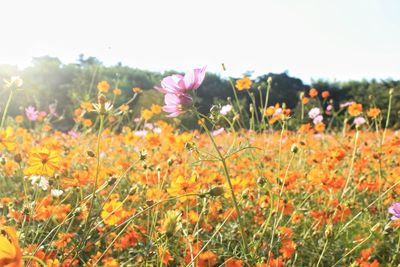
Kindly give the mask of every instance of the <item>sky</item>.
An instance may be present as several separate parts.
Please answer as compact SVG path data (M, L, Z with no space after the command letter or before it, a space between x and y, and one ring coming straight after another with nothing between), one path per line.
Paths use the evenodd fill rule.
M57 57L64 63L75 63L80 54L96 57L106 65L114 65L120 62L127 66L155 71L174 70L182 71L206 65L209 72L238 77L251 70L254 76L271 72L279 73L287 71L289 75L300 78L307 82L316 79L340 80L364 79L400 79L400 1L396 0L224 0L124 0L103 1L99 0L5 0L0 2L0 33L2 37L0 49L0 64L13 64L23 68L30 65L32 58L47 55ZM226 64L227 70L223 73L221 63Z

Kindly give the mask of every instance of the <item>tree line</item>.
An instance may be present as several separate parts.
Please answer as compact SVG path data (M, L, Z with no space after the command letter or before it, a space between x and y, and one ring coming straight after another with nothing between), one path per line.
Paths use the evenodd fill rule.
M23 89L17 92L11 103L9 114L14 116L23 114L25 107L31 105L41 110L47 110L49 105L56 104L57 113L63 116L63 129L67 129L72 126L74 110L83 101L93 101L97 94L97 84L103 80L108 81L113 88L119 88L123 92L116 101L123 104L133 96L132 88L136 87L141 88L142 92L135 101L129 104L133 114L139 115L142 109L149 107L154 103L162 105L163 100L161 95L153 87L159 85L162 78L176 72L168 71L162 73L147 71L118 64L114 66L105 66L97 58L80 56L76 63L65 64L55 57L46 56L33 59L33 65L21 70L11 65L0 65L0 79L7 79L11 76L20 76L24 81ZM291 109L298 108L300 101L299 96L302 91L306 96L311 87L322 91L328 91L330 95L330 100L337 109L341 103L348 101L356 101L366 107L376 106L381 108L384 116L389 103L389 89L393 91L393 100L390 119L390 125L396 128L400 127L400 80L369 80L338 82L331 82L323 80L315 80L310 84L304 84L302 80L294 77L290 77L287 73L268 73L264 75L252 78L253 84L250 90L237 91L237 95L247 113L253 96L256 104L265 99L267 79L272 77L272 87L267 105L284 104ZM228 99L234 98L232 86L240 77L225 79L215 74L208 72L203 84L197 93L199 110L203 113L208 113L213 104L226 104ZM187 116L182 119L182 124L187 128L197 127L194 118ZM2 90L2 99L7 97L5 90ZM1 101L0 107L2 111L6 101Z

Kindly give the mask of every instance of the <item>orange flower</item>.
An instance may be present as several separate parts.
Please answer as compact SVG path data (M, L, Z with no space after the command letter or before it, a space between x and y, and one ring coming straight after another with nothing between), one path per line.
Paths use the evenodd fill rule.
M106 81L101 81L100 83L99 81L97 88L99 92L103 93L107 93L109 90L110 86L108 82Z
M311 97L315 97L319 94L318 93L317 89L313 88L312 87L309 91L310 98Z
M129 110L129 106L125 104L124 104L120 106L119 109L121 112L125 112Z
M21 249L20 249L15 229L10 227L0 226L1 233L0 234L0 266L9 267L21 267L23 266L21 258L22 256Z
M321 97L325 99L328 98L330 95L329 91L323 91L321 95L323 96Z
M122 90L118 88L116 88L113 90L113 94L118 96L122 94Z
M91 127L93 124L91 120L89 119L84 119L83 121L83 125L86 127Z
M154 103L151 107L151 112L155 114L157 114L161 113L162 109L161 106L157 105L154 105Z
M23 116L19 115L15 117L15 119L16 123L21 124L22 123L24 119Z
M249 77L245 77L236 81L236 87L239 91L243 90L247 90L251 89L252 83L251 79Z
M234 259L225 259L225 267L243 267L243 261Z
M321 133L322 132L325 130L325 124L322 122L319 123L314 126L314 128L316 131Z
M198 259L198 266L201 267L211 267L216 265L217 263L217 256L214 252L210 251L206 251L202 253L201 253Z
M372 118L376 118L380 113L382 111L378 108L372 108L368 110L367 115Z
M307 97L303 97L302 100L302 104L306 105L309 101L309 98Z
M133 89L132 87L132 91L135 93L139 93L142 92L142 89L138 87L134 87Z
M362 112L362 104L358 104L354 102L354 103L351 104L348 108L348 113L352 116L357 116L361 114Z

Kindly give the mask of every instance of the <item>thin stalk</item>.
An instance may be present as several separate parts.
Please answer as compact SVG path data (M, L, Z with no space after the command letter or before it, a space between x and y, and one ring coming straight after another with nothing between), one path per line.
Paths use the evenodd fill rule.
M14 92L13 89L11 89L8 99L6 103L6 104L3 114L0 126L1 129L3 129L4 124L8 110L12 97Z
M391 90L389 93L389 101L387 114L386 118L385 127L382 138L381 144L383 144L385 140L387 129L389 124L390 116L392 101L393 94Z
M340 199L342 199L343 198L345 194L351 178L353 170L356 154L357 149L357 145L359 137L359 131L357 127L356 129L356 134L354 143L354 147L352 155L351 163L348 175L346 181L345 187L343 189Z

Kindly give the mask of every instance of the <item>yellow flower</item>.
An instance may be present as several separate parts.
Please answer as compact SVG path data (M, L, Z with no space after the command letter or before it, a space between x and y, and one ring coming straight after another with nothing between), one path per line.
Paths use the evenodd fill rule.
M117 224L127 217L127 213L122 207L123 203L117 200L113 199L105 204L104 205L103 210L101 213L101 217L106 225L113 225Z
M142 116L144 120L148 120L152 118L153 116L154 115L152 111L148 109L146 109L142 111Z
M243 90L247 90L251 89L252 83L251 79L249 77L245 77L236 81L236 87L239 91Z
M27 162L29 167L24 171L25 175L36 175L53 176L55 171L59 168L59 163L60 159L58 154L54 151L51 151L46 148L37 148L32 150L32 151Z
M106 81L102 81L98 84L97 88L99 92L106 93L109 91L110 86L108 82Z
M19 245L15 229L10 227L0 226L1 233L0 234L0 266L9 267L23 267L21 259L22 254Z
M0 147L2 147L8 150L14 150L16 146L14 132L11 127L7 127L7 129L0 132Z
M161 106L153 104L151 107L151 111L155 114L160 114L162 110Z

